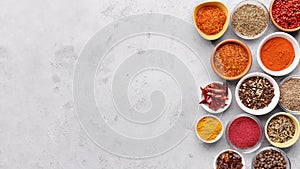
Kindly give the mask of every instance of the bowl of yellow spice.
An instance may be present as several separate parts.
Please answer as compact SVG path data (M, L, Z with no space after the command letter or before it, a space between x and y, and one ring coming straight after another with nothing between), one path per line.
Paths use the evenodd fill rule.
M197 136L199 140L205 143L213 143L217 141L222 137L223 131L223 125L219 118L215 116L211 115L205 115L199 119L195 127L195 131Z
M225 4L220 1L214 1L208 1L198 4L194 9L193 16L194 24L199 34L204 38L208 40L215 40L219 38L224 34L228 27L229 21L229 16L230 14L228 8Z

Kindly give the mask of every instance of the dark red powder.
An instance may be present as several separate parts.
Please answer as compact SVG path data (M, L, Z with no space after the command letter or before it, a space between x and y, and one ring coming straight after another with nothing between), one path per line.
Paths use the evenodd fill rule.
M258 142L260 138L260 132L261 132L258 124L256 121L249 117L240 117L236 119L235 119L229 127L228 134L230 142L235 146L239 148L249 148L255 146Z

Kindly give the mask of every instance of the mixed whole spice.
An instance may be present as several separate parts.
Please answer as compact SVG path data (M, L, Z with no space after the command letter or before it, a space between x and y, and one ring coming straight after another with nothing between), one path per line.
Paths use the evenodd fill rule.
M227 77L234 77L239 75L244 72L247 67L249 60L248 54L245 48L242 46L236 43L227 43L217 48L215 56L214 55L213 58L217 71Z
M274 88L271 82L267 79L263 77L257 76L255 77L251 77L243 81L238 91L238 94L241 101L245 106L251 109L256 110L261 109L268 106L271 102L274 96L275 96L274 89Z
M260 7L256 5L252 4L245 4L236 9L237 10L233 13L232 20L232 24L235 31L244 36L250 37L254 37L259 34L263 32L266 28L268 23L268 13L267 13Z
M283 143L288 141L293 138L293 137L295 134L295 125L292 119L287 116L283 115L278 115L271 119L269 123L267 125L267 133L271 141L275 143Z
M241 169L243 168L242 157L237 153L233 151L229 150L227 150L219 155L216 161L216 169Z
M275 22L280 26L286 29L292 29L296 28L300 26L300 0L275 0L272 7L272 15Z
M266 149L268 150L264 150L257 155L253 163L253 165L254 169L286 169L287 167L287 163L285 159L285 158L282 153L276 150L272 149Z
M300 111L300 78L291 78L286 81L280 86L280 100L281 106L282 106L287 109L293 111Z
M220 83L214 82L209 84L205 87L204 88L200 87L201 91L204 98L203 99L199 104L207 104L209 108L215 111L219 110L220 108L224 108L227 104L225 103L228 98L228 83L226 82Z
M215 6L207 6L200 8L197 13L196 24L199 29L204 33L208 35L214 35L220 32L223 28L226 21L226 14L219 8Z

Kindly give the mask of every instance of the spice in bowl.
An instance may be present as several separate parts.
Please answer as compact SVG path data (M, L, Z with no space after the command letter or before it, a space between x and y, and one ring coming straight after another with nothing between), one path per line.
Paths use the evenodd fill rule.
M254 169L276 169L274 168L283 169L289 169L290 167L289 160L282 150L277 149L269 147L266 147L257 154L254 159L252 163Z
M248 1L246 0L237 5L237 7L234 11L232 17L232 25L237 35L247 39L253 39L259 37L258 35L262 34L266 29L268 24L268 14L267 10L263 4L257 1L250 0Z
M213 51L212 60L212 65L214 70L219 76L228 80L234 80L238 79L247 73L247 72L250 68L252 60L250 51L246 45L239 41L235 40L226 40L217 45L216 47L214 53Z
M245 165L244 164L242 156L240 154L233 150L226 150L218 154L217 158L215 160L215 169L243 169Z
M198 11L195 19L197 27L204 33L208 35L214 35L218 33L222 30L227 18L226 19L226 14L219 8L216 6L205 6L201 8Z
M296 114L299 113L300 109L300 78L298 77L291 77L284 81L280 86L280 101L279 99L280 105L282 108L286 110Z
M280 71L285 69L289 67L292 63L295 57L295 54L294 49L292 43L288 40L282 37L274 37L266 42L262 47L260 51L260 58L262 62L263 65L268 69L274 71Z
M214 82L207 85L207 86L203 88L201 86L200 88L202 92L203 98L201 102L198 104L207 104L209 108L210 109L214 111L218 111L218 110L227 106L226 100L227 102L228 98L228 83L226 82L221 83L217 82Z
M227 140L228 142L231 146L247 153L254 151L259 148L262 138L262 130L258 120L255 117L246 115L240 115L235 119L228 124L227 129Z
M272 4L271 5L270 13L273 20L276 24L282 28L289 30L290 29L296 29L300 27L300 1L298 0L274 0Z
M221 121L216 117L214 116L209 115L201 118L198 122L196 128L196 133L199 139L204 142L208 143L212 143L216 141L221 137L223 129Z
M294 137L295 133L295 125L292 120L288 116L282 115L278 115L280 116L276 116L270 120L267 126L267 133L271 141L275 143L282 143L286 142Z
M248 107L248 108L256 110L261 109L268 106L271 102L274 96L275 96L274 89L273 85L272 84L269 80L264 77L257 76L255 77L251 77L243 81L238 91L238 94L240 99L244 106Z

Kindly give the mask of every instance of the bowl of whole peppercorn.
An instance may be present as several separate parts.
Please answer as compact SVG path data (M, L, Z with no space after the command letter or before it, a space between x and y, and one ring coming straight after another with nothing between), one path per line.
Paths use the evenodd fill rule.
M300 29L300 4L298 0L288 0L290 1L282 0L272 0L269 10L270 17L274 25L279 29L286 32L292 32L299 31Z
M263 115L268 113L272 111L276 106L279 100L280 94L279 87L276 81L270 76L266 74L258 72L254 72L246 75L241 79L240 80L236 86L235 93L235 97L239 107L244 111L250 114L255 115Z
M297 142L300 133L299 128L299 122L296 117L289 113L284 112L280 112L271 116L267 121L265 127L265 135L268 141L274 146L280 148L285 148L289 147L293 145Z
M263 148L257 152L252 161L252 169L273 169L277 168L286 169L290 169L291 167L290 161L288 157L285 152L277 148L273 147L265 147Z

